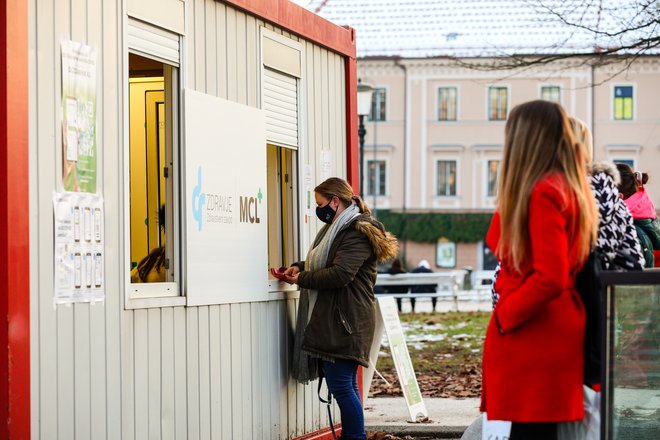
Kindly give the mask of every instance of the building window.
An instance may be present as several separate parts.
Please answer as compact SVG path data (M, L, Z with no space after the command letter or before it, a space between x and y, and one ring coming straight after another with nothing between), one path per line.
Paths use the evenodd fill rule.
M558 86L541 86L541 99L558 103L562 102L561 101L561 88Z
M438 121L453 121L457 120L457 87L442 87L438 89Z
M489 120L505 120L507 115L508 107L508 91L507 87L497 87L493 86L489 88Z
M372 98L372 102L371 111L369 115L369 121L385 121L387 115L386 110L386 100L387 96L386 89L377 87L373 91Z
M501 160L488 160L487 165L487 197L497 197L497 189L498 177L500 165Z
M276 146L268 144L267 149L267 183L268 205L268 267L275 267L288 266L298 260L298 195L296 174L297 166L297 150Z
M629 166L634 169L635 169L635 160L633 159L615 159L612 161L616 164L621 163L621 164L625 164Z
M615 86L614 91L614 120L633 120L633 86Z
M456 196L457 168L457 163L454 159L449 161L441 160L437 162L437 196Z
M386 184L387 172L386 161L382 160L367 160L367 194L373 196L386 196Z
M175 234L178 229L175 223L178 218L174 211L178 194L173 183L178 173L178 143L174 134L178 132L176 125L178 73L176 67L131 53L129 57L129 127L130 263L132 294L154 296L172 296L180 294L177 287L178 265L178 239Z

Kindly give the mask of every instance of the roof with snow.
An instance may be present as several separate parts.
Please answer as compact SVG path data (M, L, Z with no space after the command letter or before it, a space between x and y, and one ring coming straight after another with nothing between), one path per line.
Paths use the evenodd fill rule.
M652 0L372 0L311 0L308 9L339 25L350 25L357 30L357 51L359 57L391 57L419 58L444 56L465 57L589 53L599 52L603 49L627 46L649 35L657 37L660 32L660 2ZM637 29L625 32L619 32L623 29ZM637 49L628 49L623 51L629 53Z

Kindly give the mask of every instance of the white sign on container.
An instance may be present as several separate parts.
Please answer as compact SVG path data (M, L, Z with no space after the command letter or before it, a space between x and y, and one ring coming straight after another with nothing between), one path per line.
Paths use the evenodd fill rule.
M242 105L209 95L185 89L186 231L187 305L197 305L259 301L267 299L268 265L266 153L265 116L262 110Z

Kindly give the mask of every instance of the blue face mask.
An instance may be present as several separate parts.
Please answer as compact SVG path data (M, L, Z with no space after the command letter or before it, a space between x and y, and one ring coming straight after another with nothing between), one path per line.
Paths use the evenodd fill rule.
M331 207L329 202L324 206L320 207L316 206L316 214L319 219L324 223L331 224L336 214L336 210Z

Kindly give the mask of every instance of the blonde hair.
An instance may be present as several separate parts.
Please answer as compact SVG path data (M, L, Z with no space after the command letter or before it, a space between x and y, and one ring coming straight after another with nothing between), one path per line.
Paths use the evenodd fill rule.
M547 101L537 100L518 105L512 110L506 123L504 153L498 190L501 221L501 237L498 251L509 258L515 270L519 271L530 253L529 220L529 205L532 191L537 182L550 172L559 172L565 178L567 195L565 201L574 200L577 206L576 212L577 218L569 228L569 244L577 240L579 256L577 264L581 265L586 258L596 238L598 217L596 205L586 175L586 158L580 152L567 117L561 105Z
M586 155L587 162L589 163L593 161L593 153L594 149L593 142L593 137L591 132L585 122L578 118L571 116L569 119L573 133L575 137L576 141L584 146L584 151Z
M318 193L330 200L333 196L337 196L344 206L347 207L353 202L358 206L361 213L366 213L371 216L371 211L361 198L353 193L351 186L343 179L335 177L332 177L327 179L315 188L314 187L314 192Z

